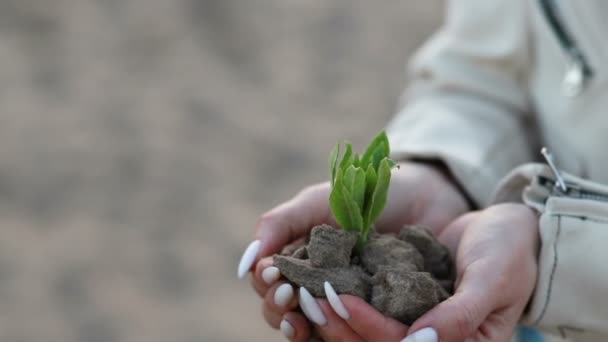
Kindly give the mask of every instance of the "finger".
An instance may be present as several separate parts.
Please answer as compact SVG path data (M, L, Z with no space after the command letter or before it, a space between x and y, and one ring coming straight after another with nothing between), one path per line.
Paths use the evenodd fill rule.
M407 326L393 319L383 315L370 305L363 300L354 296L344 295L338 296L329 282L324 283L325 294L333 312L340 316L351 329L367 341L376 341L399 340L407 334L408 328Z
M330 191L329 183L323 183L305 189L292 199L269 211L260 218L256 226L256 238L262 243L259 252L259 256L267 256L279 252L284 246L297 239L309 233L310 229L314 226L325 223L331 224L333 221L331 217L328 200Z
M281 277L279 269L273 266L273 262L272 257L268 257L260 259L256 265L254 269L252 277L250 279L251 285L258 294L259 296L263 298L270 287L276 283Z
M346 321L336 314L326 299L318 299L317 301L321 309L327 320L326 324L320 326L316 326L317 331L324 341L342 341L365 342L352 328Z
M348 311L350 318L344 321L360 336L366 341L398 341L407 335L408 327L402 323L389 317L384 316L369 304L360 298L355 296L345 295L340 295L339 297L345 308Z
M455 260L460 241L466 227L467 227L478 218L480 214L480 211L470 212L466 214L459 217L451 223L444 229L441 232L437 238L439 242L440 242L450 250L451 255Z
M495 295L492 290L493 286L484 283L484 277L476 275L480 272L473 272L469 273L465 273L455 294L443 302L439 304L416 321L412 326L410 330L410 340L406 339L407 342L416 341L415 337L422 335L427 335L431 333L431 329L437 334L440 341L445 342L451 342L462 341L473 336L477 333L479 328L489 315L495 308Z
M265 313L265 317L270 325L276 328L278 328L283 315L288 312L292 311L298 307L298 303L292 285L285 283L277 283L270 288L267 292L263 302L263 310Z
M283 319L280 324L280 329L284 336L289 340L295 342L308 342L311 336L311 329L310 324L306 318L302 314L294 312L289 312L283 315Z
M282 320L282 314L271 309L268 306L265 301L262 305L262 312L264 319L271 327L275 329L279 329L281 320Z
M239 262L237 276L243 279L259 258L268 256L279 252L287 244L307 235L312 227L324 223L333 224L328 202L330 187L329 183L322 183L305 189L292 199L278 206L261 216L256 225L256 239L247 246Z
M489 315L479 328L473 338L474 341L487 341L506 342L511 341L521 315L521 311L514 307L511 307L499 310Z

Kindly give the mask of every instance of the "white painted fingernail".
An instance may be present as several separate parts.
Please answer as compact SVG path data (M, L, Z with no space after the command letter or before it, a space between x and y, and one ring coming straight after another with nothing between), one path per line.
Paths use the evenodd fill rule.
M286 320L282 320L280 324L280 330L287 339L292 339L294 336L295 338L295 330L291 324Z
M277 306L281 306L281 307L286 305L290 302L293 297L294 291L293 292L293 287L289 284L286 283L281 285L276 289L274 296L274 301Z
M402 340L401 342L438 342L438 335L435 329L431 328L432 327L428 327L418 331Z
M261 246L260 240L255 240L249 244L242 256L238 266L238 277L243 278L248 272L256 259Z
M273 284L274 282L278 280L280 276L280 272L278 268L273 266L270 266L263 270L262 275L263 280L269 285Z
M300 305L306 317L314 323L321 326L326 325L327 321L319 305L313 296L303 287L301 287L299 293L299 299Z
M350 315L337 294L329 282L325 280L324 287L325 293L330 305L335 312L342 318L346 320L350 319Z

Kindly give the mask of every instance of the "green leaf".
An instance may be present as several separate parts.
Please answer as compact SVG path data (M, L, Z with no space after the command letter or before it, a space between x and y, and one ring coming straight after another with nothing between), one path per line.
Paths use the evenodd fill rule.
M372 165L369 165L367 170L366 173L366 187L365 192L366 204L370 201L374 191L376 187L377 179L377 174L375 170Z
M376 170L378 170L379 166L380 163L383 159L388 158L388 149L384 143L382 143L373 151L371 159L371 163Z
M391 159L387 159L389 164L389 167L392 169L396 167L398 168L398 164L394 161Z
M348 189L351 194L353 189L357 171L356 168L352 165L350 165L345 171L344 169L344 174L343 183L345 188Z
M345 152L342 158L341 162L339 166L340 169L345 170L348 166L352 164L352 158L351 160L352 152L352 145L346 141L345 146Z
M363 220L361 210L353 198L349 190L345 187L344 180L340 172L337 177L329 199L330 206L337 223L344 229L348 231L361 231L363 228Z
M360 209L362 209L364 204L365 196L366 179L366 175L364 170L353 165L350 165L344 172L344 181L343 179L344 188L348 190L353 199L357 204Z
M380 162L378 170L376 186L369 201L366 206L364 214L364 219L366 230L370 227L380 215L386 204L388 193L388 189L391 176L391 171L390 164L387 157Z
M356 167L360 167L360 156L356 153L354 153L352 165L354 165Z
M343 194L344 184L343 186L342 176L338 172L334 185L330 194L329 201L330 207L332 211L334 217L337 223L345 230L349 230L351 226L350 219L348 213L348 209L346 205L346 200Z
M357 204L359 209L363 209L365 201L366 181L366 172L360 168L356 168L356 172L351 190L350 190L353 198Z
M332 150L330 154L329 161L329 169L331 181L331 185L333 186L335 182L336 174L336 166L340 151L340 143L337 143Z
M350 224L349 228L346 230L352 230L360 232L364 231L364 223L361 210L360 208L352 197L349 191L345 188L342 189L343 197L345 200L345 205L347 209L347 215L349 216Z
M390 153L388 137L383 130L378 136L376 136L367 148L361 159L361 163L360 165L364 168L373 163L373 158L378 149L378 154L384 156L378 160L378 161L385 157L388 157ZM377 169L377 166L374 167Z

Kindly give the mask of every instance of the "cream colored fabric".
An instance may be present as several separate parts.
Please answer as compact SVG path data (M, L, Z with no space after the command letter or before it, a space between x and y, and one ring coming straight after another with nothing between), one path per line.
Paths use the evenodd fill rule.
M608 21L604 18L608 10L608 2L601 0L572 1L556 0L564 25L574 38L594 71L594 76L581 94L573 98L564 96L561 83L567 68L567 56L542 13L538 1L516 0L450 0L447 7L445 25L415 56L410 66L411 86L404 95L402 108L387 128L395 159L421 158L442 160L479 206L488 206L500 179L517 166L538 159L540 144L549 147L561 168L575 175L608 185L608 89L605 64L608 60ZM579 258L608 261L608 250L604 248L608 239L602 231L588 229L588 224L572 224L567 237L583 239L590 244L586 255L569 252L560 253L560 259L572 279L558 278L553 282L574 282L579 273L587 283L579 289L588 290L587 286L594 286L594 295L603 294L602 298L577 302L581 297L574 293L561 295L568 297L551 303L553 314L544 326L551 328L572 324L566 317L580 317L574 327L581 324L586 329L608 334L608 290L608 277L602 269L588 269ZM573 341L608 340L595 335L573 334ZM540 261L542 265L548 264L552 255L543 254ZM546 296L542 289L534 296Z
M539 258L539 271L535 292L524 320L526 324L541 327L557 336L567 336L569 341L606 341L608 311L608 277L605 273L608 251L603 247L608 239L608 186L603 185L562 173L569 190L566 192L554 190L554 182L541 182L539 177L555 179L554 175L546 165L538 164L527 164L513 170L500 184L494 196L493 203L520 201L537 210L540 215L540 230L541 246Z

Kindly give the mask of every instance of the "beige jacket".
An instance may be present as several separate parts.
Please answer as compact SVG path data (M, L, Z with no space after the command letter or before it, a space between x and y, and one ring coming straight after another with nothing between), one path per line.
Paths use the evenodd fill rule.
M559 166L570 174L608 184L608 69L608 0L452 0L448 2L446 22L437 34L420 50L411 63L411 85L403 99L404 107L389 125L388 130L395 158L425 158L442 160L479 206L488 205L500 179L519 165L538 160L540 145L546 146L552 151ZM608 272L580 267L577 271L579 281L591 283L605 292L592 291L597 298L590 298L585 291L574 291L565 298L556 298L550 308L555 313L539 323L544 329L559 331L572 341L608 341ZM589 258L604 259L608 271L608 242L581 228L576 233L589 244ZM572 282L572 278L560 278L559 273L552 282ZM547 296L546 289L537 289L534 296ZM540 257L541 266L553 262ZM559 262L568 265L567 255Z

